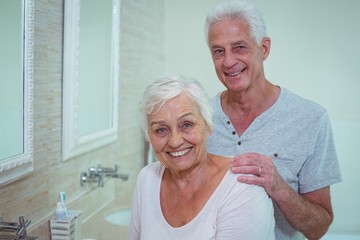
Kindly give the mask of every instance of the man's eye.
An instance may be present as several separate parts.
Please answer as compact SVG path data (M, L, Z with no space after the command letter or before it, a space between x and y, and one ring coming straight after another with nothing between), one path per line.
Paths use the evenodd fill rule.
M223 50L221 49L215 49L213 52L213 56L218 57L222 55L223 55Z
M243 45L239 45L235 47L234 46L234 51L237 52L244 51L246 48L247 47Z

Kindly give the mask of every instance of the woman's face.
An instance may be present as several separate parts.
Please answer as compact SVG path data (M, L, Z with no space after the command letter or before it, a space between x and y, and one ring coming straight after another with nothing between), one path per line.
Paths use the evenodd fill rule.
M180 172L193 169L207 159L206 144L207 138L210 132L197 107L185 93L183 93L167 101L158 112L149 115L148 120L148 130L150 141L159 160L164 166L172 171Z

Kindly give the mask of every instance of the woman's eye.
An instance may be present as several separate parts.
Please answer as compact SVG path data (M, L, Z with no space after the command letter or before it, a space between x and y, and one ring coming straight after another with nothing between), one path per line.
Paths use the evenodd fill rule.
M193 124L189 122L185 122L184 124L183 122L182 129L184 130L188 130L192 128Z
M155 130L155 133L158 135L163 135L167 133L167 129L165 128L159 128Z

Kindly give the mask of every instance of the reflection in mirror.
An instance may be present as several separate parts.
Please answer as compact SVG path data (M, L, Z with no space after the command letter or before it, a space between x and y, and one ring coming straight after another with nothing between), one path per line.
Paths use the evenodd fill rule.
M30 173L33 169L33 122L32 118L33 90L33 28L33 0L0 0L0 27L1 31L0 46L0 130L0 186L18 179Z
M117 113L118 91L118 68L120 5L120 0L65 0L65 8L64 44L63 95L63 160L67 160L79 155L110 143L116 140L117 136Z

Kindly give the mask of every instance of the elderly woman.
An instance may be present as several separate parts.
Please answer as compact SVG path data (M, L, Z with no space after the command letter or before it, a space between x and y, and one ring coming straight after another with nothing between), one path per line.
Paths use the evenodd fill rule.
M274 222L272 202L262 187L237 182L237 176L229 171L230 164L232 159L207 153L206 146L207 139L212 130L212 113L206 93L196 80L178 76L161 79L151 84L146 88L140 106L143 117L143 126L146 137L151 143L159 162L152 163L141 170L133 195L132 212L132 217L129 229L129 239L167 240L172 239L196 240L207 239L229 239L269 240L274 239Z

